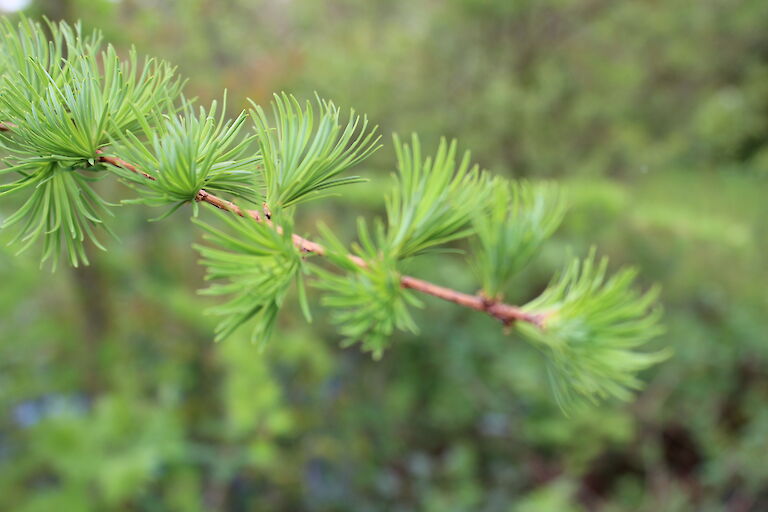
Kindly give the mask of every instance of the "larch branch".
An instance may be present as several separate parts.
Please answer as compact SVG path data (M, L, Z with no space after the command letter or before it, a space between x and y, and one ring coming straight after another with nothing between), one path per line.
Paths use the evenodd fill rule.
M517 321L521 321L533 324L540 328L544 328L545 314L527 312L516 306L498 302L494 302L478 295L471 295L437 285L411 276L403 275L400 279L400 283L403 288L411 289L466 307L486 313L500 321L505 325L509 325ZM207 203L217 208L231 212L242 217L248 216L259 222L271 222L265 218L256 210L249 210L241 208L232 202L218 197L204 190L200 190L194 200ZM303 252L322 256L327 252L324 246L293 233L292 237L295 246ZM156 178L137 169L130 164L119 159L111 157L102 157L101 161L124 168L153 180ZM363 269L367 265L366 260L348 253L348 259Z
M499 320L505 325L510 325L517 321L527 322L543 329L545 325L546 315L542 313L535 313L527 312L516 306L490 300L480 295L473 295L467 294L431 283L411 276L403 275L400 279L400 283L403 288L410 289L450 302L485 313ZM200 190L195 197L196 201L206 203L223 210L231 212L242 217L250 217L257 221L270 223L269 219L264 217L256 210L249 210L241 208L232 202L214 195L204 190ZM139 169L131 163L114 156L104 155L100 149L98 160L103 163L128 170L154 181L155 177ZM301 252L323 255L327 252L324 246L295 234L292 235L294 244ZM362 268L367 266L366 260L349 253L347 256L353 263ZM0 123L0 131L10 131L15 127L12 123Z

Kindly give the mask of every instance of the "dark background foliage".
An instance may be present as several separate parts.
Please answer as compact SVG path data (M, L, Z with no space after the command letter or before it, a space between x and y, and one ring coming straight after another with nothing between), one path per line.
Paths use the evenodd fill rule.
M768 5L765 1L445 0L331 0L52 0L31 2L26 14L82 21L127 52L128 47L175 62L190 80L187 91L206 104L228 88L232 114L245 107L246 96L262 104L281 89L309 99L315 92L369 115L386 133L418 131L429 144L442 135L457 137L483 166L509 177L555 178L567 187L571 209L554 242L516 283L516 301L533 297L572 251L583 255L595 243L614 265L637 264L643 284L661 283L667 331L655 345L673 347L675 356L645 375L648 385L632 404L610 403L564 416L553 400L539 354L483 316L431 300L417 316L420 335L400 335L378 363L356 348L344 349L322 312L307 326L298 311L283 311L275 338L261 350L242 335L217 344L212 341L214 319L199 314L212 301L195 293L204 283L191 244L201 236L183 210L161 223L144 222L159 213L135 206L121 207L114 228L121 238L108 252L90 251L91 267L40 272L36 257L0 250L0 510L77 510L453 510L520 511L575 510L765 510L768 506L768 371L767 216L768 132ZM342 198L314 203L298 217L301 233L320 220L351 237L355 216L379 214L394 159L391 143L357 170L372 182L350 188ZM412 272L468 292L477 286L458 255L429 258ZM101 192L114 200L127 195L124 186L103 182Z

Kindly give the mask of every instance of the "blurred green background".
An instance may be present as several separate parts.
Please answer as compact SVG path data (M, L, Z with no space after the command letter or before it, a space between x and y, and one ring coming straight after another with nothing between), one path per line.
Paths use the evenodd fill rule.
M516 301L534 297L571 251L583 255L594 243L613 265L637 265L644 285L662 284L667 332L656 345L674 347L675 357L644 375L649 385L632 404L612 403L563 415L553 398L538 353L486 317L432 300L417 316L421 335L400 335L379 363L354 348L344 349L320 310L310 326L290 307L282 313L278 335L263 349L240 337L213 344L213 320L200 313L211 302L195 293L204 283L191 244L200 238L183 210L161 223L146 223L160 212L122 206L114 227L120 238L106 254L94 250L91 268L40 271L35 251L17 256L2 243L0 267L0 511L583 511L768 511L768 264L768 3L764 0L423 0L58 0L2 2L0 8L26 7L26 15L76 20L103 31L111 43L173 61L190 81L186 92L206 103L229 89L229 109L236 113L249 97L266 104L273 92L285 90L306 98L316 93L364 113L381 125L387 145L358 171L372 181L303 210L298 221L307 235L320 219L350 240L356 217L378 215L394 158L388 134L418 131L429 144L442 135L457 138L482 166L507 176L557 180L567 187L571 210L563 228L517 285ZM412 272L468 292L477 287L459 254L424 260ZM103 192L117 201L131 192L117 183Z

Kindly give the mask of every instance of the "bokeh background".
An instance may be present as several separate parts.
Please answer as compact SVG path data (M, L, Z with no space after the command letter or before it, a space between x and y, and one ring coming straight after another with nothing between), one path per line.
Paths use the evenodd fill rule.
M358 170L372 182L301 211L301 230L309 235L320 219L350 240L355 217L379 215L394 159L388 134L418 132L429 145L443 135L457 138L485 168L512 177L559 180L567 189L572 210L555 238L517 283L513 298L521 302L535 295L570 253L585 254L594 243L614 266L637 265L643 285L662 284L667 332L655 345L674 347L674 357L646 374L647 387L632 404L613 402L563 415L552 397L538 353L486 317L432 300L417 316L420 335L398 335L380 362L354 348L344 349L320 310L310 326L290 306L281 315L278 333L264 348L250 344L244 335L216 344L212 342L213 319L200 314L211 302L195 293L204 283L191 244L200 238L183 210L161 223L145 222L159 213L127 205L119 209L114 228L121 238L105 253L94 251L90 268L40 271L38 254L0 250L0 510L17 511L614 511L768 511L768 264L768 3L764 0L371 0L2 0L3 16L29 15L83 21L125 52L130 47L174 62L189 80L187 92L206 103L228 89L231 112L244 108L246 96L265 104L273 92L284 90L309 99L316 93L365 113L382 127L387 145ZM424 261L413 273L470 292L476 285L459 254ZM114 183L102 192L118 200L130 192Z

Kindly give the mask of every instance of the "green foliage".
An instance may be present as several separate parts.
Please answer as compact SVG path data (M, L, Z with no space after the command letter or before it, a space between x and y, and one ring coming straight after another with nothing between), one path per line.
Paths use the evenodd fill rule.
M133 202L175 209L200 197L201 189L251 203L264 202L265 220L246 210L218 211L215 223L194 217L208 243L196 246L211 286L202 292L221 301L208 311L218 318L216 341L232 336L245 324L251 324L251 340L263 343L269 338L294 282L301 310L311 320L303 274L310 271L345 345L357 343L379 360L395 331L419 332L410 310L423 306L415 292L402 286L404 264L419 265L420 256L467 239L477 254L471 258L486 298L498 300L557 227L565 210L556 187L492 179L470 162L469 152L459 157L456 142L441 140L433 156L424 156L417 134L407 145L394 138L397 167L394 190L385 198L387 223L359 221L351 255L337 234L321 227L326 247L311 250L326 255L325 263L306 264L301 239L294 235L292 207L362 179L342 175L379 148L377 130L353 111L345 123L333 102L303 103L286 94L274 96L271 121L259 105L229 121L217 102L198 110L180 96L181 83L169 65L148 59L140 65L134 51L124 63L111 45L101 52L98 34L83 40L79 28L53 27L54 40L45 50L39 25L23 22L17 34L3 28L9 53L1 59L0 119L14 128L1 137L9 165L0 175L18 175L18 180L1 186L0 195L26 191L31 197L4 223L21 225L16 241L23 249L43 237L44 260L66 252L73 265L88 261L83 243L94 238L94 227L102 224L107 204L95 192L90 181L113 174L127 182L140 194ZM521 332L546 353L559 399L566 407L580 397L595 400L612 397L626 399L639 385L637 373L663 358L665 353L642 353L639 348L659 332L658 315L650 310L657 296L632 292L633 273L627 270L608 280L605 261L597 265L593 256L575 264L523 309L545 319L543 326L519 322ZM291 435L294 419L278 409L278 390L265 370L260 378L231 381L264 384L263 408L280 412L270 423L242 412L225 416L231 439L249 435L252 421L277 434ZM160 463L137 451L136 459L127 455L103 490L107 504L125 501L158 470ZM449 368L485 358L501 366L508 348L493 342L501 337L496 330L480 335L445 367ZM478 463L475 453L459 448L451 450L443 472L449 480L471 477ZM249 464L267 468L275 449L262 442L236 462L229 461L211 474L230 474ZM437 493L430 502L437 510L456 500L475 508L483 500L475 482L454 493ZM444 392L451 410L455 399L464 401L465 414L471 417L478 397L453 395L483 390L471 383ZM406 404L414 388L406 382L399 392ZM116 169L106 165L109 156L129 162ZM483 309L481 298L455 294L471 301L475 309ZM443 364L421 364L439 376ZM256 132L249 136L243 129L250 116ZM203 322L193 307L190 322ZM440 320L432 325L437 331L446 327ZM194 435L204 439L209 425ZM167 465L174 454L162 454ZM253 403L242 398L227 403ZM142 447L140 438L129 444Z
M82 244L87 237L100 247L93 234L93 224L103 225L107 203L100 198L90 185L99 169L94 168L99 151L118 133L139 127L143 120L170 106L178 93L181 84L168 64L146 58L140 71L136 53L131 51L128 61L121 61L112 45L99 54L100 34L83 38L79 26L48 24L54 38L47 46L42 26L23 19L16 32L6 19L0 28L3 43L2 72L0 79L0 120L13 126L12 132L0 132L0 145L9 155L6 159L8 165L0 174L18 174L16 182L1 186L3 195L33 188L33 193L21 209L5 221L5 226L25 220L19 236L26 248L39 238L44 238L43 261L53 258L55 264L61 248L65 248L69 261L75 266L88 261Z
M178 459L180 453L179 424L167 410L146 407L137 397L115 397L99 400L85 417L75 403L60 403L57 411L50 420L33 429L38 442L28 459L33 465L50 459L52 468L83 502L74 507L81 510L93 510L85 504L94 491L103 498L106 504L114 506L126 500L153 479L153 475L165 464ZM56 508L63 498L71 499L75 496L59 496L55 491L43 490L38 496L40 509ZM100 454L110 452L110 463L99 464ZM82 483L84 479L92 479L94 485L89 489ZM88 432L87 437L78 435L84 430Z
M143 119L153 116L171 105L179 91L180 83L167 63L146 59L140 72L136 54L133 50L128 61L121 61L113 47L109 46L102 54L83 53L78 47L68 47L67 65L57 80L42 63L32 62L30 70L6 71L0 84L4 93L0 97L0 117L16 126L12 134L3 136L4 144L14 157L19 169L27 169L41 161L54 161L66 166L82 165L86 162L93 164L97 151L110 142L110 138L129 130L137 130ZM33 85L30 76L44 85L37 91Z
M285 221L281 234L268 224L256 221L250 217L240 218L228 213L219 213L218 217L230 230L231 234L196 219L195 223L206 231L205 238L217 247L195 245L202 257L201 263L207 268L206 280L225 280L224 284L214 284L202 292L209 295L221 295L232 296L228 302L212 308L208 312L223 317L216 329L216 339L221 340L233 333L240 326L249 321L254 323L251 337L253 341L263 342L270 337L279 309L292 282L296 281L302 303L306 304L302 274L303 263L300 254L293 244L289 223Z
M145 176L119 167L114 171L140 189L142 197L132 201L157 206L175 205L174 210L186 202L194 200L199 190L222 192L254 202L260 199L255 168L260 159L249 150L252 137L241 138L241 130L246 119L244 112L233 120L225 120L226 100L217 121L217 103L215 100L209 109L199 108L197 115L191 105L187 104L183 114L159 120L151 125L142 121L144 136L149 140L145 144L130 130L114 148L114 153L131 162L154 179L149 181Z
M395 192L387 196L386 207L388 222L388 234L387 245L395 257L402 259L422 254L435 247L473 234L470 223L474 213L485 205L492 183L486 176L480 173L478 166L470 167L470 154L466 151L458 165L456 160L457 144L455 140L449 144L442 138L434 157L427 157L422 161L421 147L418 136L413 134L411 146L401 143L398 137L393 137L398 163Z
M0 54L0 73L4 78L13 80L23 78L30 93L44 94L52 82L59 85L67 80L67 72L70 65L67 55L97 55L101 44L102 37L100 32L94 31L87 35L83 35L82 26L79 22L72 26L65 22L53 23L46 20L45 29L39 23L23 17L15 28L8 17L0 21L0 42L4 50ZM39 72L41 68L47 72L43 74Z
M631 397L631 391L641 386L637 373L670 356L667 350L645 353L635 350L662 332L659 322L661 313L654 305L658 295L658 289L652 289L642 295L631 289L637 272L626 268L611 278L606 277L608 261L605 257L597 264L593 251L584 261L574 260L561 275L538 297L525 305L524 310L542 312L545 316L543 330L521 322L518 327L528 338L545 350L550 357L553 369L552 375L557 398L563 406L569 407L578 396L594 401L611 396L626 400Z
M569 212L560 229L504 292L523 298L539 295L570 245L583 255L594 243L615 268L628 262L640 268L643 283L662 282L666 332L654 346L674 345L675 357L641 374L648 387L634 403L572 409L566 418L552 401L542 357L516 332L503 337L496 321L428 298L429 307L414 316L422 330L416 342L395 344L380 361L335 348L336 329L319 320L309 327L286 307L280 318L280 341L261 354L236 333L228 343L210 344L213 318L200 314L201 300L190 292L200 281L187 215L173 216L162 225L141 226L149 212L123 207L109 225L125 235L125 246L90 255L92 267L41 274L36 257L14 258L4 244L12 233L1 231L0 356L0 509L25 512L58 510L309 511L454 510L722 510L736 507L767 510L768 467L757 454L768 452L766 312L768 308L766 173L768 166L766 49L768 2L603 2L482 0L354 2L269 2L33 0L30 11L83 18L85 27L99 26L126 56L129 43L178 63L200 98L215 98L228 88L231 107L238 109L248 95L263 105L272 90L287 90L305 99L314 92L359 109L387 129L454 136L492 172L533 181L556 179L568 192ZM299 220L302 230L322 218L344 242L353 238L356 214L378 215L381 183L392 169L391 149L383 148L354 173L373 178L333 201L316 202ZM408 261L408 272L469 292L481 285L462 267L463 259L447 253ZM56 398L61 395L85 397L67 430ZM4 216L32 191L2 200ZM98 187L105 194L116 192L105 179Z
M100 173L63 166L54 162L38 163L38 169L33 173L12 184L0 186L0 197L19 191L31 191L30 196L16 212L4 220L2 228L18 224L22 227L11 243L20 243L19 253L24 251L39 239L44 238L42 263L51 258L55 269L62 248L71 264L76 267L81 263L89 264L83 242L89 240L100 249L105 250L96 237L94 231L95 226L100 226L109 231L102 221L108 205L91 187L90 182L98 179ZM0 175L8 171L0 169Z
M204 292L230 298L210 311L222 318L216 329L216 339L224 339L246 322L254 323L252 340L268 339L291 283L297 282L301 308L309 319L309 308L301 275L304 265L293 235L290 207L361 178L339 176L378 149L377 128L368 129L368 119L351 112L346 124L340 122L340 108L317 97L317 109L286 94L275 95L272 105L275 128L271 127L264 110L251 100L255 135L241 136L245 112L229 122L216 103L197 112L186 100L179 115L175 106L181 84L170 65L146 59L140 72L135 51L122 63L112 45L98 55L98 34L82 43L78 31L62 24L47 52L41 49L39 24L22 23L17 35L5 28L11 53L0 86L0 119L15 126L3 139L12 165L1 172L20 174L18 181L2 186L2 194L32 189L31 197L5 224L24 223L18 237L25 247L44 237L44 258L56 258L63 248L74 265L88 260L82 242L95 239L92 225L101 224L105 204L90 187L85 173L105 174L96 160L109 142L116 157L130 161L112 171L128 182L142 195L132 202L177 208L196 199L202 188L257 203L262 198L257 168L263 180L266 218L262 223L243 211L220 213L223 230L197 220L215 247L197 246L209 280L224 280ZM441 140L434 155L423 158L419 137L414 133L409 146L394 137L397 166L395 190L385 199L388 224L377 223L372 235L363 221L358 224L359 242L351 259L339 240L325 230L330 260L348 272L341 276L316 267L325 304L334 309L333 319L349 344L358 341L378 359L394 329L417 331L407 307L421 305L401 284L401 262L477 233L479 254L475 262L487 298L496 299L559 223L564 211L557 192L549 186L533 187L493 180L470 163L469 152L457 159L457 142ZM633 374L656 359L616 350L616 345L634 347L656 334L655 319L635 320L655 297L636 299L628 293L629 274L621 274L601 288L605 265L593 274L591 259L580 269L572 266L563 278L526 307L533 313L547 316L547 326L522 327L528 335L554 348L554 365L577 394L627 397L625 389L638 385ZM42 60L24 68L20 55L28 46ZM259 153L250 152L252 141L258 141Z
M326 255L333 263L346 271L346 275L338 275L314 265L313 272L319 276L316 287L326 292L321 303L333 309L332 318L346 338L342 345L348 346L361 341L363 350L371 351L375 359L380 358L395 328L417 334L418 329L408 310L409 306L421 307L422 303L411 292L400 286L400 274L397 269L397 259L390 253L381 250L388 242L383 227L379 222L372 236L364 221L360 219L358 223L358 235L361 243L353 245L354 254L366 262L365 266L358 265L349 258L345 247L329 229L323 228L328 251Z
M542 244L558 228L564 213L564 202L556 185L549 183L535 184L512 182L497 178L492 185L493 191L489 200L488 208L479 210L473 217L473 225L476 235L472 264L482 284L482 290L485 296L494 300L501 300L511 281L524 266L535 256Z
M263 158L263 173L266 186L266 201L271 209L288 207L304 201L320 197L330 189L362 181L360 177L338 177L341 173L365 159L379 147L378 143L377 126L369 130L367 117L361 118L352 111L346 125L340 124L340 109L331 102L317 98L318 120L315 127L315 110L308 100L303 107L293 96L284 93L273 97L272 108L276 125L273 129L263 108L251 101L253 108L251 112L259 145Z

